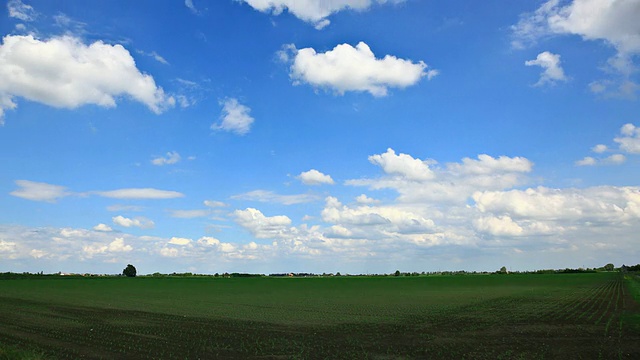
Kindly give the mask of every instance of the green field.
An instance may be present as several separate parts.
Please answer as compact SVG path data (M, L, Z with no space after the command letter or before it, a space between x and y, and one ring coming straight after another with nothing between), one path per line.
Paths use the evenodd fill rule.
M628 275L626 282L620 273L589 273L581 274L479 275L403 277L265 278L241 278L179 277L93 278L40 277L0 281L0 359L43 354L45 358L209 359L214 358L311 359L364 358L377 359L547 359L640 358L640 327L638 323L638 305L631 295L638 289L638 281Z

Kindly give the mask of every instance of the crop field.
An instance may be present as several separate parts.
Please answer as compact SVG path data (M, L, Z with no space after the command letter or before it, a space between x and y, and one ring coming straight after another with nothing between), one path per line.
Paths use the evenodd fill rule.
M43 277L0 281L0 358L20 357L7 349L23 349L51 359L246 359L628 359L640 359L640 308L631 295L640 288L637 278L616 273L589 273L585 274L485 275L397 277L267 278L154 278L150 277L120 278Z

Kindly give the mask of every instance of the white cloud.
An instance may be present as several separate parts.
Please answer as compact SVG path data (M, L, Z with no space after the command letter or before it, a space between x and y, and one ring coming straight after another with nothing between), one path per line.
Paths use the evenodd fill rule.
M498 158L494 158L486 154L481 154L477 156L478 160L463 157L462 164L451 164L447 167L452 171L462 174L475 175L487 175L501 173L507 173L511 172L522 173L530 172L533 166L532 162L525 158L521 157L515 157L499 156Z
M348 44L337 45L334 49L319 54L312 48L305 48L297 50L293 45L286 46L293 54L290 76L295 85L302 83L307 83L315 87L330 89L341 95L348 91L365 91L376 97L386 96L390 87L405 88L415 84L423 77L430 79L438 74L438 70L427 70L427 65L422 61L415 63L410 60L401 59L391 55L387 55L381 59L377 59L366 43L360 42L354 47ZM280 58L289 59L288 55Z
M620 154L614 154L604 159L603 161L608 164L612 164L617 165L624 163L626 161L626 157L624 155Z
M597 144L599 145L595 145L591 150L596 153L603 153L607 151L608 149L608 147L607 146L602 144Z
M587 40L603 40L615 47L620 53L640 53L640 23L636 20L640 10L640 1L636 0L616 1L588 0L577 0L569 1L549 0L540 6L535 13L523 15L519 23L512 28L517 41L534 41L538 38L550 34L567 34L578 35Z
M193 0L185 0L185 5L192 13L196 14L200 13L199 12L195 6L193 2Z
M330 176L322 173L314 169L310 170L302 173L296 177L298 179L307 185L315 185L328 184L333 185L334 181Z
M317 196L307 194L285 195L277 194L271 191L261 190L256 190L237 195L230 197L233 199L246 200L264 202L271 202L280 203L286 205L290 205L310 202L318 200Z
M525 190L493 191L477 192L472 196L477 208L482 212L506 215L513 217L541 220L563 221L568 223L589 221L596 222L620 223L631 219L640 220L640 190L636 187L622 187L602 186L584 189L555 189L543 187L531 188Z
M161 190L150 188L130 188L126 189L120 189L108 191L97 191L91 193L101 196L109 198L126 199L169 199L183 197L184 194L174 191Z
M474 225L479 231L489 233L493 235L500 236L519 236L524 232L523 228L516 223L508 216L501 216L499 217L482 217L474 220Z
M248 230L257 238L271 238L285 232L291 224L291 219L284 215L269 217L264 216L264 214L255 208L248 208L244 210L235 210L234 215L237 223L244 228Z
M167 152L166 157L159 157L155 158L151 161L153 165L161 166L171 164L175 164L181 160L181 157L178 152L174 151L172 152Z
M525 62L525 66L539 66L543 68L543 70L538 81L534 86L553 85L558 81L568 81L560 64L560 55L554 54L546 51L537 55L536 60L529 60Z
M124 96L142 103L155 113L160 113L174 104L175 99L164 94L163 89L157 86L152 76L140 72L131 55L122 45L110 45L100 41L87 45L77 38L70 36L54 37L47 40L39 40L30 35L8 35L3 38L3 43L0 47L0 117L5 109L13 109L17 106L13 99L18 97L55 107L73 109L83 105L92 104L105 107L116 107L116 98Z
M620 131L622 136L614 138L614 141L619 144L620 150L632 154L640 154L640 128L637 127L630 123L623 125Z
M24 4L21 0L10 0L7 2L7 6L9 17L16 18L20 20L29 22L34 20L37 15L35 11L31 5Z
M597 160L595 158L587 156L582 159L575 162L575 165L580 166L592 166L597 164Z
M360 204L375 204L380 202L381 201L371 198L364 194L360 194L356 199L356 202Z
M114 230L109 226L105 224L101 223L93 227L93 231L110 232Z
M66 187L62 186L26 180L16 180L15 182L20 188L10 193L10 195L34 201L44 201L53 203L62 198L71 195L72 193L68 191Z
M205 206L214 208L217 207L225 207L229 205L225 203L220 201L210 200L206 200L203 202Z
M133 219L127 218L119 215L112 218L113 223L117 225L129 228L130 227L137 227L143 229L147 229L152 228L155 226L154 222L146 218L142 217L137 217Z
M176 237L172 237L168 242L169 244L178 245L182 246L190 244L192 241L191 239L185 238Z
M228 98L221 102L223 108L220 116L221 122L212 124L210 129L232 132L240 135L244 135L248 133L255 119L249 115L251 109L248 107L239 103L237 99L233 98Z
M636 70L632 57L640 52L640 22L636 20L640 14L640 0L614 1L592 0L575 0L569 1L549 0L543 4L533 13L522 15L518 24L512 27L514 34L513 46L520 48L541 38L553 35L577 35L586 41L598 40L603 41L616 49L617 53L607 61L609 69L617 72L624 77L616 86L618 94L630 96L638 89L638 85L628 79L629 75ZM591 82L590 86L591 90L597 93L605 92L613 82L609 80Z
M330 20L326 18L334 13L344 10L349 9L362 11L368 9L374 1L370 0L333 0L329 1L323 0L239 0L245 2L258 11L275 15L280 15L285 9L296 17L306 22L313 24L315 28L319 30L330 24ZM404 0L377 0L376 2L381 4L389 2L396 3L402 2Z
M389 148L386 153L382 154L369 156L369 161L373 164L380 166L386 174L398 175L410 180L421 181L431 179L435 176L429 166L429 161L425 161L413 158L409 155L401 153L397 155L393 149Z
M124 243L124 238L117 238L108 244L97 244L87 245L83 246L83 252L86 258L91 258L97 254L112 253L118 253L129 252L133 250L133 246Z

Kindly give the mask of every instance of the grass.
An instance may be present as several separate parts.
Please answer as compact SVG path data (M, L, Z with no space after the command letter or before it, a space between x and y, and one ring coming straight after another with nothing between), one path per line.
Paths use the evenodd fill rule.
M616 272L587 274L431 276L423 277L243 278L40 278L0 281L0 343L21 347L34 347L55 358L252 358L374 358L383 359L416 358L549 358L572 357L631 358L640 356L640 330L624 322L638 309L628 292L623 294L622 279Z

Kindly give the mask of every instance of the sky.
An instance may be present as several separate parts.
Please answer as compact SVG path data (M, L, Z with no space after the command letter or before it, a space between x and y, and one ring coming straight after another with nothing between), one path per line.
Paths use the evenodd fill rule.
M458 270L477 271L524 270L631 265L640 263L640 75L640 0L552 0L548 1L468 0L311 0L127 1L55 2L40 0L11 0L1 3L0 22L0 271L120 273L127 264L135 265L139 273L306 272L377 273Z

